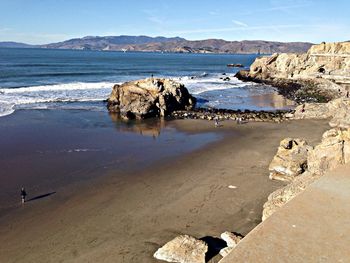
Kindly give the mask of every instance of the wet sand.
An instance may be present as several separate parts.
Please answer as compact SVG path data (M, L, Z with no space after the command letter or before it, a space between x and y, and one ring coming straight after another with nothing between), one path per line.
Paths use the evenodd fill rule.
M218 236L225 231L235 231L245 235L260 222L262 207L269 193L280 187L282 183L268 180L268 165L275 153L280 140L286 137L303 137L313 144L319 141L323 132L328 129L327 121L297 121L280 123L250 123L239 126L233 122L224 122L222 127L215 129L210 121L178 120L166 124L188 134L213 133L218 134L221 139L181 155L171 156L137 171L108 170L108 174L100 179L76 184L58 190L56 194L17 207L0 218L0 262L158 262L151 257L156 249L179 234L188 234L200 238L207 236ZM235 185L237 189L229 189L228 185Z

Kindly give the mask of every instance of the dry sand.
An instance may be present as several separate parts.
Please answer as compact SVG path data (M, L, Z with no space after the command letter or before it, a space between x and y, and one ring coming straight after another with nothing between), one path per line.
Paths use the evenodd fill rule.
M215 129L212 122L183 120L169 124L190 133L209 131L215 131L223 134L223 139L194 152L159 163L133 176L115 176L120 172L114 171L101 181L88 184L79 189L75 186L36 202L29 203L0 218L0 262L157 262L152 256L156 249L179 234L189 234L199 238L206 236L218 236L225 231L233 231L246 234L260 222L262 206L269 194L283 184L268 179L268 165L275 153L280 140L286 137L302 137L314 144L321 138L321 134L328 128L327 121L297 121L280 123L251 123L237 126L234 122L224 122L223 127ZM235 185L237 189L230 189L228 185Z

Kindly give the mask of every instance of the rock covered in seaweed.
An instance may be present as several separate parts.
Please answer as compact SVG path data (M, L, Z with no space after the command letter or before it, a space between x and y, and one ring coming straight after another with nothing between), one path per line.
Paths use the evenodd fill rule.
M170 79L148 78L149 79L127 82L120 85L118 84L114 86L111 94L108 100L108 107L109 111L119 113L122 117L130 119L142 119L150 117L162 116L166 116L176 110L187 110L192 109L195 105L196 100L189 93L185 86Z

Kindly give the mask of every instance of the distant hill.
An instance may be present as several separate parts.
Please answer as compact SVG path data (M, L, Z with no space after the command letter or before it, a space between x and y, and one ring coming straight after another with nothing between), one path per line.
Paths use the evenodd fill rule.
M255 41L228 41L217 39L207 39L209 40L189 41L159 43L153 43L138 45L130 45L127 47L123 47L128 50L139 51L149 51L170 52L193 53L223 53L246 54L256 54L260 53L264 54L279 53L302 53L307 51L311 47L312 43L296 42L291 42L287 43L281 42L263 41L259 40Z
M260 53L264 54L288 52L299 53L306 52L312 44L304 42L287 42L289 43L257 40L249 41L229 41L218 39L209 39L205 40L191 41L178 37L171 38L161 37L137 36L129 36L123 35L121 36L89 36L81 38L76 38L60 42L37 46L34 46L21 43L9 42L0 42L0 47L20 47L24 48L33 47L60 49L94 50L115 51L129 51L152 52L164 52L187 53L225 53L248 54Z
M185 41L185 39L177 37L173 38L159 37L137 36L129 36L123 35L121 36L107 36L103 37L97 36L87 36L87 37L71 39L66 41L44 45L41 46L47 48L72 49L105 50L122 50L125 46L134 45L139 45L153 43L159 43L172 42Z
M31 45L23 43L15 42L7 41L9 42L0 42L0 48L32 48L36 47L35 45Z

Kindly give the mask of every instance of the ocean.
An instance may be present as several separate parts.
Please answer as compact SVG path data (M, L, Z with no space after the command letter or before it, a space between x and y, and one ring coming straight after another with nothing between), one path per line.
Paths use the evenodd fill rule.
M236 63L243 64L247 69L258 55L198 54L191 54L114 52L38 49L13 49L1 48L0 53L0 116L8 115L19 109L67 109L106 110L104 100L108 98L114 84L132 80L146 78L151 76L172 78L184 84L195 97L199 98L198 106L233 109L268 110L289 108L292 104L279 96L273 87L252 83L244 83L233 77L239 69L227 67L227 64ZM223 81L224 77L229 77L230 81Z

